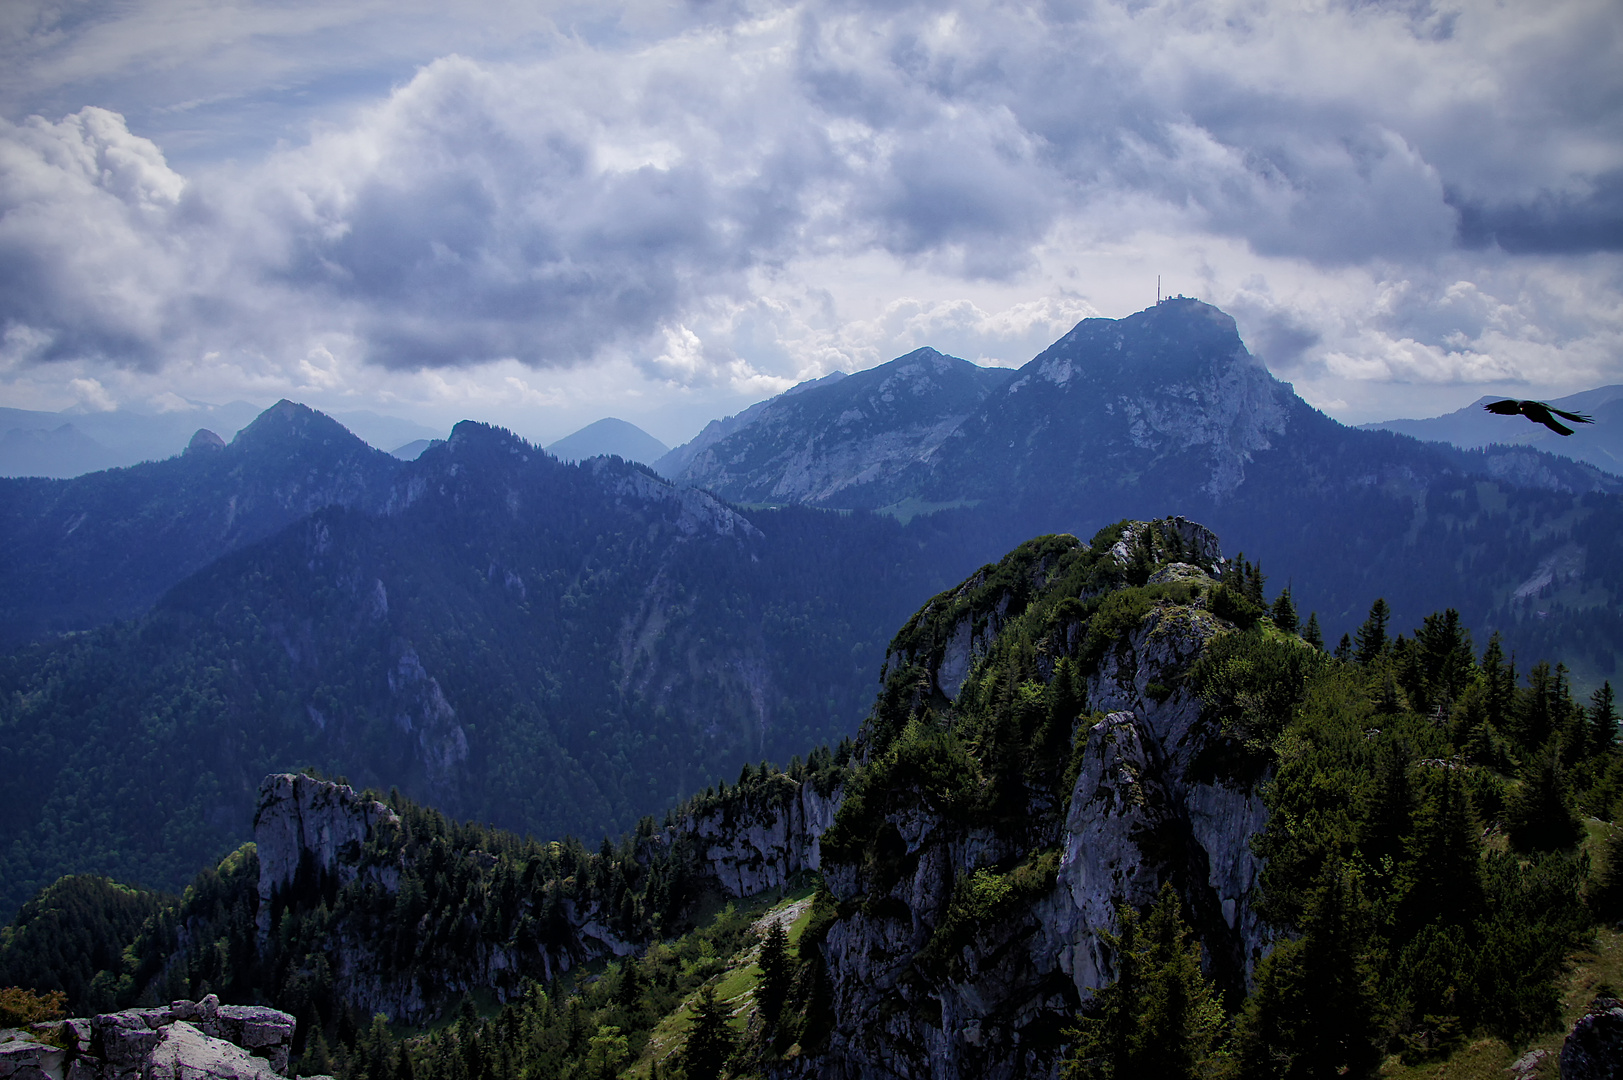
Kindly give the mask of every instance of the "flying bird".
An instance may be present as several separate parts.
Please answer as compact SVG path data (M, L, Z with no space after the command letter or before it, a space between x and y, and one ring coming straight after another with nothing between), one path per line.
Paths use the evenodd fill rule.
M1484 410L1501 415L1522 415L1534 422L1540 424L1565 437L1573 434L1573 430L1554 418L1558 416L1575 423L1593 423L1592 417L1555 408L1541 401L1508 399L1484 404Z

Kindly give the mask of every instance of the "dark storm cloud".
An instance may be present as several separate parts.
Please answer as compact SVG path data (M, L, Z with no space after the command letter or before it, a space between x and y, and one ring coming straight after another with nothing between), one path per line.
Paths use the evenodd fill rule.
M1480 248L1495 244L1511 254L1583 254L1605 251L1623 251L1623 169L1596 177L1582 194L1541 192L1532 200L1515 203L1489 203L1464 197L1457 192L1449 192L1449 202L1459 211L1459 241L1467 247Z
M1321 10L1250 3L857 4L811 0L794 6L625 4L547 39L544 54L500 60L439 57L375 102L257 160L181 176L112 112L84 108L56 124L30 120L0 129L0 309L9 364L96 355L137 368L231 344L299 356L319 337L387 369L454 367L507 358L546 368L683 336L705 311L745 302L761 278L802 261L883 255L950 279L1016 281L1059 242L1110 244L1148 231L1193 247L1211 239L1328 274L1370 266L1405 282L1464 249L1545 256L1623 248L1623 63L1602 41L1623 22L1614 3L1571 0L1516 18L1485 2L1443 12L1422 3L1329 5ZM140 4L147 40L126 46L111 6L81 56L71 26L46 44L61 87L99 56L125 56L137 76L158 64L164 20ZM320 55L341 56L344 28L374 25L344 7L299 12L307 36L278 31L280 9L247 5L261 26L251 50L277 79L299 67L278 43L329 31ZM1458 331L1454 309L1417 286L1388 306L1391 334L1431 343ZM1319 331L1298 315L1258 307L1255 345L1288 366L1315 349ZM1483 333L1506 322L1489 298L1467 313ZM222 23L183 46L198 57L231 29ZM684 355L730 355L726 343L702 342Z

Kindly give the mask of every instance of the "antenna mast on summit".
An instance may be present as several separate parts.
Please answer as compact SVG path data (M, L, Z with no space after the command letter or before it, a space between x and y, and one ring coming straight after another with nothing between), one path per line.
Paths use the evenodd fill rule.
M1157 306L1161 301L1161 275L1157 274Z

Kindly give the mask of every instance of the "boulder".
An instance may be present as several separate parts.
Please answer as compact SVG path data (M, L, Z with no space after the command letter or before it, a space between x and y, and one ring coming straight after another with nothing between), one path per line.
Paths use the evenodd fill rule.
M39 1040L32 1033L14 1029L0 1030L0 1080L63 1080L67 1051Z
M199 1002L177 1001L168 1005L35 1025L31 1030L0 1030L0 1080L271 1080L286 1075L295 1024L292 1015L261 1006L220 1006L214 994Z
M1562 1080L1609 1080L1623 1072L1623 1002L1613 998L1595 998L1584 1016L1578 1019L1564 1041L1559 1060L1559 1069Z
M207 1036L190 1023L178 1020L163 1027L158 1041L147 1057L142 1073L143 1080L281 1080L281 1073L269 1062L228 1041Z

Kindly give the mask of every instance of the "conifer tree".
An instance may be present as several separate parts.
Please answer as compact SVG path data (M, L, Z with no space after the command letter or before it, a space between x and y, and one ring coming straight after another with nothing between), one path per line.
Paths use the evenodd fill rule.
M1412 827L1414 793L1409 778L1409 769L1412 756L1399 741L1388 737L1379 744L1372 776L1360 799L1360 816L1362 823L1358 844L1365 856L1378 868L1388 859L1394 867L1404 854L1404 842Z
M1354 655L1353 648L1353 643L1349 634L1344 632L1334 652L1335 659L1345 662L1351 661Z
M1517 696L1514 720L1514 733L1523 748L1531 751L1543 747L1556 732L1558 714L1557 699L1557 679L1548 662L1540 662L1528 672L1528 686Z
M1093 1014L1078 1020L1074 1048L1061 1069L1066 1080L1151 1077L1179 1080L1207 1075L1213 1061L1223 1017L1222 1007L1212 985L1200 970L1201 950L1184 919L1181 902L1170 884L1164 884L1157 902L1142 919L1126 904L1118 910L1119 935L1103 935L1116 954L1117 981L1096 991Z
M1309 618L1303 628L1301 636L1305 642L1321 652L1325 651L1325 645L1320 627L1315 612L1310 612Z
M1616 748L1618 720L1614 705L1614 693L1607 680L1593 693L1587 715L1589 731L1589 744L1591 753L1598 754L1609 752Z
M1258 564L1249 564L1246 569L1244 584L1245 596L1260 606L1265 606L1264 589L1266 579Z
M1384 598L1378 598L1372 606L1366 620L1357 631L1356 646L1356 659L1361 664L1369 664L1387 648L1387 629L1390 616L1390 609Z
M1613 828L1603 843L1601 865L1595 875L1587 899L1588 905L1596 918L1608 922L1615 923L1623 919L1623 828Z
M790 988L791 968L788 953L788 938L781 919L774 919L769 925L762 944L758 961L762 974L757 995L763 1017L769 1025L776 1024Z
M640 1004L644 990L644 982L640 974L638 963L634 957L629 957L623 962L617 996L617 1004L629 1014L637 1009Z
M1310 902L1299 940L1281 942L1256 970L1255 989L1237 1023L1235 1045L1239 1075L1251 1080L1300 1080L1365 1075L1379 1063L1379 1005L1373 976L1362 954L1364 920L1353 882L1339 862L1327 863Z
M693 1023L681 1053L681 1061L688 1080L718 1080L733 1052L735 1037L724 1008L716 999L714 988L708 985L701 989L694 1011Z
M300 1070L303 1074L322 1075L333 1075L335 1067L331 1051L322 1031L318 1027L308 1044Z
M1468 923L1483 906L1480 831L1459 769L1432 767L1418 772L1421 793L1413 818L1413 830L1405 840L1398 892L1398 925L1402 934L1411 935L1435 919L1461 924Z
M1506 798L1504 811L1506 830L1513 846L1524 852L1556 850L1574 845L1581 836L1581 823L1566 798L1558 753L1551 746L1533 756L1520 772L1518 783Z
M1290 588L1288 586L1281 591L1272 607L1270 615L1273 622L1282 631L1293 634L1297 632L1299 625L1298 616L1292 600Z
M1415 675L1413 692L1418 696L1417 704L1425 713L1448 706L1462 693L1470 680L1475 665L1469 632L1462 627L1458 611L1452 608L1426 616L1415 636L1412 660Z
M1507 733L1507 722L1514 711L1516 674L1514 660L1507 663L1503 652L1500 635L1496 630L1490 638L1488 645L1483 654L1480 666L1486 691L1486 721L1499 731Z

